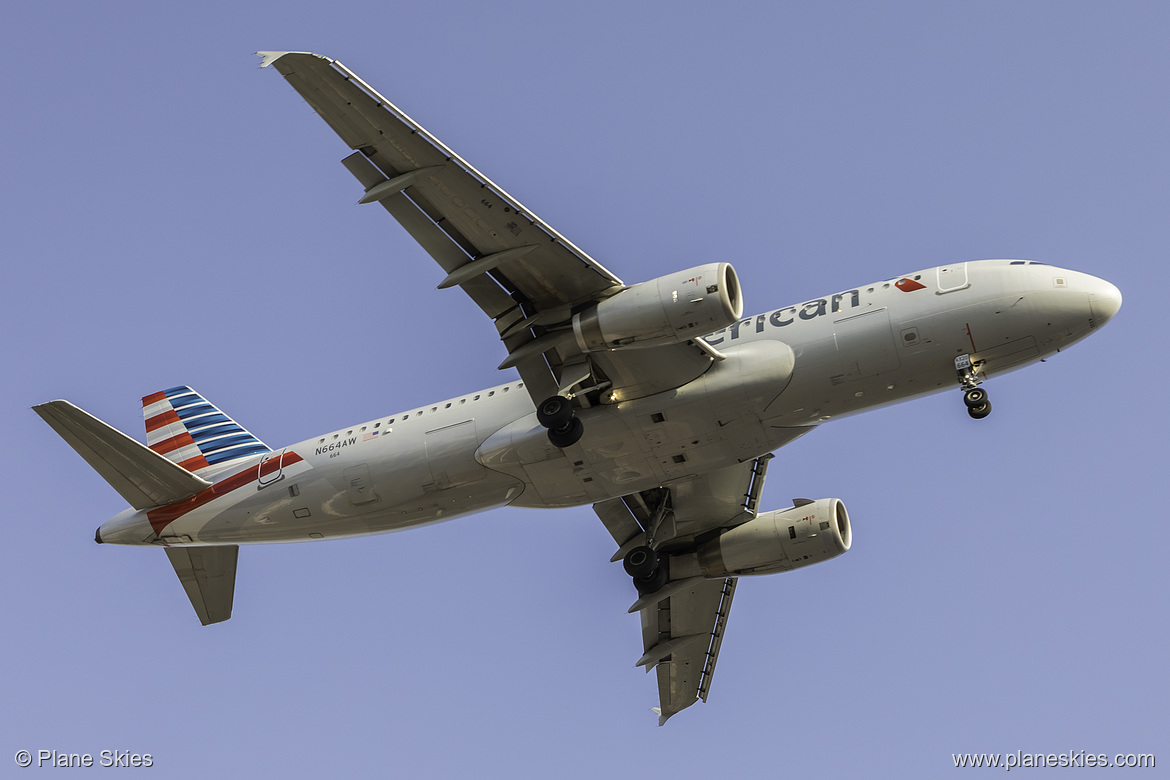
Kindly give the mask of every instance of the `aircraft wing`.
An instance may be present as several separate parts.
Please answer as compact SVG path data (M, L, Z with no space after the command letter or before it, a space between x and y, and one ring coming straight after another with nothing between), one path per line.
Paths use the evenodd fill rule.
M684 384L705 371L713 359L710 351L690 342L627 352L617 351L582 354L569 323L574 312L625 289L622 281L497 186L340 63L320 55L295 52L260 52L263 67L273 66L355 152L342 162L366 189L359 202L379 202L439 264L447 275L439 288L460 286L493 321L509 355L500 368L516 366L536 403L556 393L603 384L624 399L657 393Z
M637 665L656 670L659 693L659 725L700 699L706 702L737 582L736 578L708 580L695 575L669 581L661 590L640 596L628 610L640 613L644 652ZM620 547L611 560L621 560L631 548L649 543L662 553L692 545L696 536L724 527L733 527L754 518L771 454L667 488L660 488L594 504L594 509Z
M656 669L659 693L659 726L664 724L673 715L700 700L706 701L738 578L727 578L720 580L692 580L666 598L641 610L643 642L647 649L637 665Z

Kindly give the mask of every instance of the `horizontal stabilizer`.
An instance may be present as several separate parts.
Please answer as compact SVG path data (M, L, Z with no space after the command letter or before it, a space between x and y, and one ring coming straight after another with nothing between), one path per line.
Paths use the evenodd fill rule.
M207 625L228 620L232 613L239 545L204 547L167 547L166 552L202 624Z
M187 498L210 486L209 482L193 474L123 433L67 401L55 400L32 408L135 509L142 510L170 504Z

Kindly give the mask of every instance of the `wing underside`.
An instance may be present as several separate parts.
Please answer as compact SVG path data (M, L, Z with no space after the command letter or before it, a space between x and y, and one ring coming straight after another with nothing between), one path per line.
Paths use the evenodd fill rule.
M737 582L736 577L720 580L699 580L685 585L657 604L640 611L644 647L648 649L639 661L639 665L654 666L658 680L660 726L673 715L700 700L706 701Z
M579 404L591 404L586 388L603 388L626 400L678 387L702 374L712 363L711 350L689 342L642 349L584 353L571 329L571 315L625 288L622 281L497 186L338 61L307 52L261 52L263 67L274 66L353 151L342 163L363 185L362 203L379 202L447 273L439 287L460 286L493 321L509 355L500 366L517 368L536 403L553 394L581 391Z
M636 664L656 671L659 695L659 724L699 700L707 700L738 579L706 579L696 576L670 580L658 591L640 595L629 610L640 614L644 653ZM612 560L619 560L634 547L648 544L663 554L693 546L697 537L740 524L754 517L771 454L676 485L594 504L594 509L619 547Z

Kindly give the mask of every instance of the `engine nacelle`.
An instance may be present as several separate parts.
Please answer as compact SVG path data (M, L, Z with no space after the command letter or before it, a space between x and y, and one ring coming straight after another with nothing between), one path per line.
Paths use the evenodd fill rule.
M737 275L729 263L722 262L704 265L631 286L587 310L573 316L573 327L579 348L587 352L618 348L636 348L683 342L726 327L740 319L743 309L742 293Z
M703 576L713 578L730 576L761 575L787 571L821 562L845 553L851 547L851 529L848 514L843 503L834 497L787 509L759 514L755 519L729 530L701 546L697 552L697 562Z

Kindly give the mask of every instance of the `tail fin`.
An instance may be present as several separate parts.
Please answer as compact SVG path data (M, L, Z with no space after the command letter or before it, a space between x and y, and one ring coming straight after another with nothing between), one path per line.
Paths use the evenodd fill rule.
M212 484L183 469L107 424L64 400L56 400L32 408L136 509L142 510L164 505L189 497Z
M243 458L261 453L272 452L270 448L200 395L187 386L179 386L143 397L142 401L147 435L147 444L152 450L191 472L200 476Z

